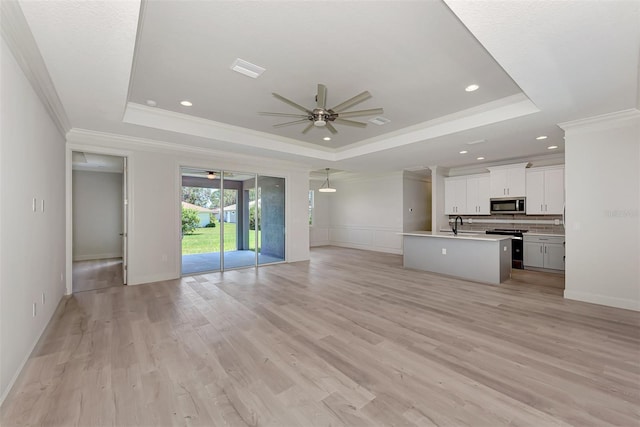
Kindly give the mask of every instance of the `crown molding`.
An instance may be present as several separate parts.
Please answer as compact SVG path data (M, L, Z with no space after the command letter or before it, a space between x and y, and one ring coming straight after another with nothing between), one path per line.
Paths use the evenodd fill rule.
M1 0L0 5L1 34L20 67L62 135L66 134L71 128L70 122L50 76L39 49L20 6L16 0Z
M216 140L292 154L323 160L334 161L335 157L333 149L316 146L305 142L273 135L198 117L134 103L128 101L122 121L128 123Z
M67 134L67 145L74 149L81 149L85 146L96 145L102 147L116 148L128 151L139 151L178 155L183 155L187 154L235 161L239 163L264 164L264 159L253 156L233 153L206 148L173 143L162 141L136 137L101 132L83 129L73 128ZM279 160L269 159L269 166L302 172L308 172L312 169L310 165Z
M561 123L557 125L567 132L588 132L608 129L619 126L622 122L633 120L640 120L640 110L634 108L619 111L582 119Z
M412 126L403 129L399 131L385 134L349 145L336 150L336 161L344 160L381 151L435 138L531 114L536 113L540 111L526 95L519 93L471 108L447 115Z

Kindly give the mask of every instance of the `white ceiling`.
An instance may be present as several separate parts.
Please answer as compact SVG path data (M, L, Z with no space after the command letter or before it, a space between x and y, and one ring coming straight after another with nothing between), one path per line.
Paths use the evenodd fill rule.
M429 166L461 167L480 163L475 157L484 156L483 164L546 155L550 144L564 149L560 122L639 107L640 1L452 1L260 1L152 1L141 4L137 1L65 1L20 1L21 6L73 128L96 131L301 162L316 168L328 167L357 171L418 169ZM364 129L335 125L339 132L328 144L320 138L330 134L324 129L314 129L302 136L303 124L276 129L271 126L287 120L257 115L258 111L298 112L270 95L274 91L304 106L312 107L318 82L327 86L330 107L367 89L374 96L351 110L381 107L391 123L381 126L370 124ZM235 58L246 59L267 69L259 79L252 79L229 70ZM481 85L479 90L468 94L463 88L472 82ZM193 101L193 108L179 106L182 99ZM156 108L144 105L149 98L157 102ZM549 135L543 142L534 138L539 135Z

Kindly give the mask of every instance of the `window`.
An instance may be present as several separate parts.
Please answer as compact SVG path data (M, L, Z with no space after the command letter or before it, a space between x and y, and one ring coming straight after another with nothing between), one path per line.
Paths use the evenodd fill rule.
M309 190L309 224L310 226L313 225L313 219L314 199L314 190Z

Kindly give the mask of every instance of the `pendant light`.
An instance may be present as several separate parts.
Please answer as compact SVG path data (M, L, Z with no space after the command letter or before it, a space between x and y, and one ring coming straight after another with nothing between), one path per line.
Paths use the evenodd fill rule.
M332 192L330 193L336 192L336 189L331 187L330 185L329 178L329 172L330 168L325 168L327 177L325 181L319 189L318 191L321 192Z

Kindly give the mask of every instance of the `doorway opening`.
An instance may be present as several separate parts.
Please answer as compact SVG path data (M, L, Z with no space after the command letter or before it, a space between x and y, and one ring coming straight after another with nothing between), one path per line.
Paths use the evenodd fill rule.
M206 170L183 167L181 171L182 274L187 275L258 266L262 264L281 262L285 261L285 240L284 217L285 195L284 178L261 176L254 173L232 171Z
M72 275L72 293L125 285L127 280L127 170L125 157L73 151L72 156Z

